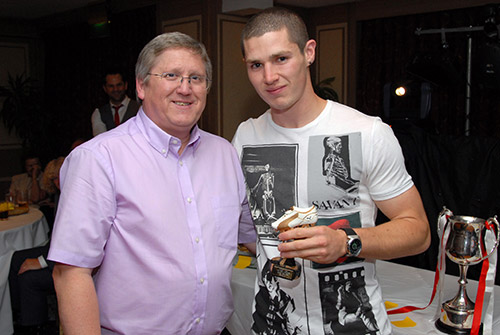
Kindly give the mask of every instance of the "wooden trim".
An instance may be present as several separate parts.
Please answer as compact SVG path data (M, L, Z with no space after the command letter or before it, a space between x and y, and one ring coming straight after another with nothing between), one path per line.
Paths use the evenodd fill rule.
M218 67L217 76L218 90L217 99L218 103L217 114L220 135L226 137L229 141L233 134L229 134L224 131L224 119L231 115L223 115L226 108L225 104L224 93L235 88L225 87L224 84L224 72L227 68L228 63L227 62L232 60L225 60L224 57L225 53L223 48L237 48L239 51L239 43L232 45L223 45L225 31L224 26L229 23L241 24L242 28L247 23L247 19L240 17L223 14L218 14L217 31L217 53ZM239 76L241 81L247 80L246 78ZM240 108L237 106L233 106L233 108Z
M193 16L182 18L170 20L162 21L161 29L162 33L169 32L178 31L189 35L199 41L201 40L202 32L202 19L201 15Z

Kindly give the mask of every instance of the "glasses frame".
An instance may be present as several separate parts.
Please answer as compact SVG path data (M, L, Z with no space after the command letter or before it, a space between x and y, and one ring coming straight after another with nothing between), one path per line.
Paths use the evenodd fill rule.
M170 82L174 82L178 81L180 87L180 85L182 85L183 80L186 79L188 80L188 84L192 87L193 87L191 83L192 77L195 77L204 78L205 82L205 87L208 91L211 85L211 80L206 76L199 75L183 76L172 72L156 73L152 73L148 72L147 74L151 76L155 76L160 78L160 80L165 79L165 80ZM174 75L173 79L169 79L166 75ZM198 87L195 84L194 87Z

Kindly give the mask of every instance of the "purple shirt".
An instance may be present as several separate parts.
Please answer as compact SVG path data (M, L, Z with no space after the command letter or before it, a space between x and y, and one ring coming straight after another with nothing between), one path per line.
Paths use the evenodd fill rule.
M66 159L61 170L61 182L62 190L49 255L50 260L80 267L91 268L101 266L94 278L99 303L102 333L143 334L217 334L222 331L233 310L230 282L232 263L238 243L254 242L256 237L246 197L245 184L238 157L230 142L194 127L189 144L179 158L180 141L161 130L145 115L141 108L136 117L116 128L100 135L76 148Z

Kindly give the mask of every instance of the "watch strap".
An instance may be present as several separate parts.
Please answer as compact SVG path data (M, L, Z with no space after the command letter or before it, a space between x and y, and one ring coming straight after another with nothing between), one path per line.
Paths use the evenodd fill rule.
M351 228L338 228L342 230L346 233L347 236L352 235L353 235L357 236L356 232Z
M359 254L361 250L361 241L359 237L356 233L352 228L347 227L345 228L338 228L345 232L347 236L346 247L347 252L345 256L348 257L357 257ZM351 242L352 244L353 242L357 240L357 243L359 243L359 247L354 250L352 250Z

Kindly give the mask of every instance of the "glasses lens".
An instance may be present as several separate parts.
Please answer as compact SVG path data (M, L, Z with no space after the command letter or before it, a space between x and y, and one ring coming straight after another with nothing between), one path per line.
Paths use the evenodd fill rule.
M187 80L189 84L193 87L198 87L196 88L202 87L208 89L210 85L210 80L208 80L205 76L195 75L185 77L178 74L172 73L163 73L160 75L156 75L158 76L162 79L164 79L170 82L175 82L179 84L180 85L185 80Z

